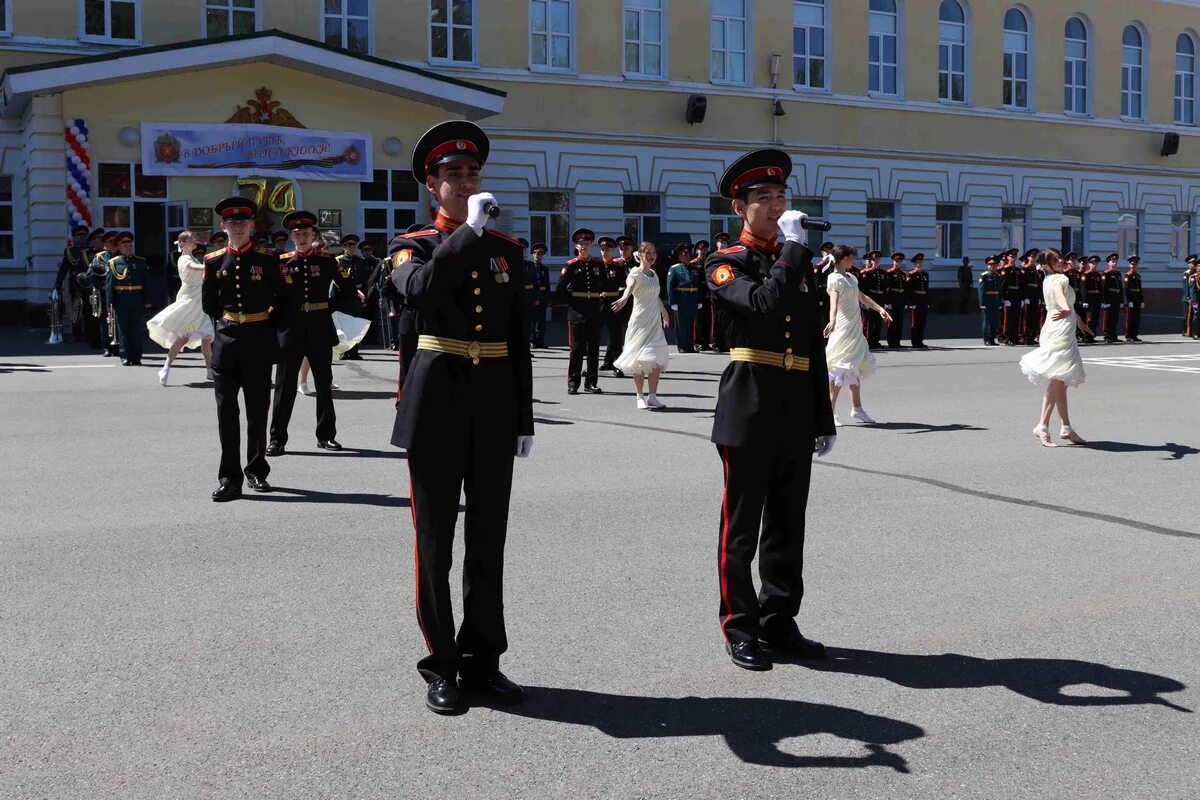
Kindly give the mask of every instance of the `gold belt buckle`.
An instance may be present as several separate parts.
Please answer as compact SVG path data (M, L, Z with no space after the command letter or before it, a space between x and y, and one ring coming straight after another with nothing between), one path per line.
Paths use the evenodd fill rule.
M793 367L794 361L794 355L790 353L786 353L783 358L783 366L786 371L790 371Z
M238 312L237 317L239 324L244 324L246 320L246 315L242 312Z
M309 310L309 303L306 302L302 304L302 311L307 313Z
M467 345L467 354L474 365L478 365L480 362L480 355L481 349L479 343L472 341Z

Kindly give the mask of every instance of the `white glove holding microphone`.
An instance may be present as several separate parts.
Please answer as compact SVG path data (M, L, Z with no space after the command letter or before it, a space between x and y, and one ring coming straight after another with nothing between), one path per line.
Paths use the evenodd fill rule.
M533 445L533 436L526 436L522 435L517 437L515 455L519 458L527 458L531 453Z
M487 208L492 205L498 205L495 196L488 192L482 192L468 197L468 209L467 224L477 235L481 235L485 224L488 219Z
M817 457L823 457L831 453L834 448L836 440L836 435L830 435L826 436L818 436L815 440L814 451Z
M779 229L787 241L798 243L803 242L805 238L805 234L802 225L803 221L809 217L806 213L799 211L792 210L785 212L779 219L777 223Z

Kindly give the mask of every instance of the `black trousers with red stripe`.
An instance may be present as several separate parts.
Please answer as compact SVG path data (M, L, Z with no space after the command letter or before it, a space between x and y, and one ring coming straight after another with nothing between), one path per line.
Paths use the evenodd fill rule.
M779 441L744 447L717 446L724 465L725 489L722 500L718 563L720 587L720 617L722 632L730 643L785 640L798 630L795 621L803 595L803 553L806 512L813 454L812 445L796 447L794 442ZM761 589L756 593L750 568L757 549Z
M581 382L581 373L586 359L588 385L595 386L598 381L599 357L599 338L601 326L601 319L598 315L568 320L569 351L567 381L569 387L578 388Z
M453 681L458 674L485 674L498 668L499 657L508 648L503 612L503 557L507 530L516 438L514 426L499 424L485 412L459 425L447 426L437 450L407 450L411 484L411 507L415 531L416 610L430 654L418 661L418 670L428 682L440 677ZM465 496L462 622L456 634L449 579L460 492Z

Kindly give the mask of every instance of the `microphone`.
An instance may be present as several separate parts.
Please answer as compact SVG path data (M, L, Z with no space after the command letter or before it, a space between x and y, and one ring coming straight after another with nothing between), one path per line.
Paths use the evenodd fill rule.
M832 226L829 221L821 219L808 217L801 222L801 226L807 230L826 232L830 230Z
M500 215L501 211L500 207L495 203L490 202L485 205L484 210L485 214L490 218L495 219Z

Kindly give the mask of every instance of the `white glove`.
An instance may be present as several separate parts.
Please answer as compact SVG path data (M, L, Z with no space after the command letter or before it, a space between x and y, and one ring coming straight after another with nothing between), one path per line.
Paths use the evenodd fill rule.
M519 458L527 458L531 453L533 446L533 436L522 436L517 437L515 456Z
M1133 302L1129 302L1128 304L1128 308L1134 308L1134 304Z
M678 311L678 306L677 304L673 304L669 307L673 310Z
M798 243L804 241L804 235L802 225L803 220L807 219L808 215L800 211L791 210L784 212L777 224L786 241Z
M818 436L815 440L814 451L817 457L824 457L833 451L836 440L836 435L830 435L828 436Z
M1021 301L1021 305L1024 306L1028 306L1030 303L1030 301L1026 299Z
M1012 305L1011 301L1005 300L1003 304L1004 304L1005 307L1009 307Z
M493 194L486 192L482 192L468 197L468 211L467 224L474 230L477 235L481 234L485 223L488 218L486 211L487 207L497 203Z

